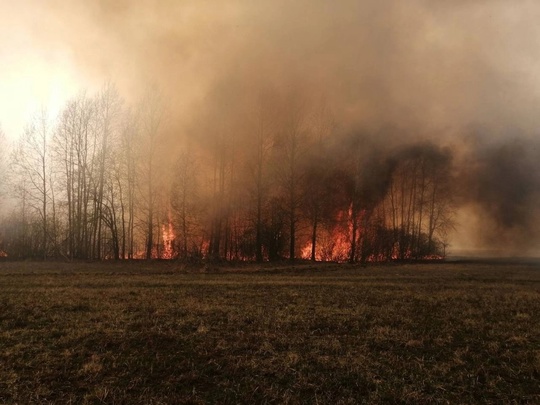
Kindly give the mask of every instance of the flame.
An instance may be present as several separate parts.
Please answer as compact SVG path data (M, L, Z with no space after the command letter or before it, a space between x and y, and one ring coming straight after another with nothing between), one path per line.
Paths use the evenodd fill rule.
M162 237L163 249L161 252L161 258L165 259L169 259L173 258L174 252L174 242L176 237L171 219L170 212L168 215L168 220L167 224L163 224L161 229L162 233Z
M201 241L199 250L203 257L206 258L208 257L209 252L209 248L210 244L209 240L203 238Z
M315 257L316 261L329 261L344 262L349 259L351 246L352 222L352 204L348 210L343 210L339 212L336 218L336 225L330 230L322 230L317 236L317 243ZM301 250L301 258L308 260L311 259L312 243L310 240Z
M353 226L353 211L351 205L348 210L343 210L338 213L335 220L336 225L330 229L322 229L318 232L315 259L318 261L326 261L345 262L349 260L352 246L351 241ZM399 243L395 243L390 254L384 251L372 253L364 252L365 256L361 259L368 262L379 262L402 259L409 260L415 259L428 260L441 260L445 258L437 254L429 254L420 257L408 247L405 252L401 252ZM357 223L358 227L356 236L357 240L357 248L360 252L364 247L364 242L368 245L373 244L370 238L376 238L376 233L364 221L366 214L366 210L361 210L358 214ZM312 246L311 239L301 248L300 253L301 258L307 260L311 260Z
M311 258L312 244L313 243L309 242L301 249L301 251L300 255L302 259L306 259L307 260ZM317 253L316 251L316 260L320 260Z

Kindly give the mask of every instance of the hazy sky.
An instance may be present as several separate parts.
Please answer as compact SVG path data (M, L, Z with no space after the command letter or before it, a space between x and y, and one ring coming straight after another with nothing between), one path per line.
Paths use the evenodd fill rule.
M232 92L234 97L257 86L286 85L299 82L313 94L323 93L333 104L344 125L376 126L389 124L434 129L461 128L476 124L503 130L510 128L531 131L538 126L540 83L540 5L537 1L440 1L436 0L292 1L148 1L0 0L0 122L10 137L17 135L30 114L44 104L55 112L67 98L86 88L93 89L108 79L116 82L125 95L151 83L167 89L177 119L184 119L203 103L213 103L215 92Z

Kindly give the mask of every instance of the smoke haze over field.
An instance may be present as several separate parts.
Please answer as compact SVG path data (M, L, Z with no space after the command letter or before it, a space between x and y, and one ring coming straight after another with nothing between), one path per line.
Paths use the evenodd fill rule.
M540 165L539 133L540 123L540 5L535 1L430 1L426 0L312 1L95 1L47 1L5 2L0 7L0 35L6 39L0 49L0 58L8 61L0 71L0 122L9 136L22 122L11 123L8 111L9 104L25 105L25 92L34 97L37 89L16 89L13 83L23 82L16 72L29 63L40 63L30 73L41 86L56 80L70 97L86 86L91 88L108 80L115 82L126 97L137 98L149 87L159 87L168 103L168 143L172 147L186 137L201 139L211 132L229 134L250 130L249 123L260 94L267 94L266 102L279 104L291 94L312 106L324 99L335 119L335 138L361 133L377 140L378 147L387 146L389 159L397 149L419 141L453 149L457 182L461 185L459 195L462 222L452 245L463 249L462 241L513 251L538 248ZM47 93L45 103L60 96Z
M32 46L51 53L67 52L77 69L92 83L99 83L108 78L118 82L123 89L136 91L154 82L169 91L179 110L173 117L185 121L201 105L196 102L212 103L212 92L225 90L232 99L261 86L300 86L310 95L324 94L345 126L379 127L385 124L429 130L481 125L498 132L509 130L532 131L536 126L536 108L540 83L538 76L540 27L535 23L540 15L540 7L535 2L477 1L472 2L394 1L346 1L337 3L326 1L219 2L155 1L75 2L53 1L8 6L4 16L12 15L18 23L18 31L24 29Z

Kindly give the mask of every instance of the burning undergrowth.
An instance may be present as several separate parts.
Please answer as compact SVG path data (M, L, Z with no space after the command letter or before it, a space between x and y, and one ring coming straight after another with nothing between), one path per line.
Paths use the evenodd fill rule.
M361 137L354 137L347 150L351 158L341 160L340 168L343 182L342 206L348 204L347 208L339 208L330 221L323 224L318 249L317 244L317 223L312 220L312 238L302 250L302 257L320 260L349 261L377 261L444 258L445 254L447 233L453 227L453 212L455 208L452 157L450 150L426 142L394 148L382 149L360 141ZM364 150L359 150L361 144Z

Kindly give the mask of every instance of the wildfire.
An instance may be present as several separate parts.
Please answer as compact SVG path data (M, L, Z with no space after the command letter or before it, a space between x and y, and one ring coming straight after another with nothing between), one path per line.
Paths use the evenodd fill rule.
M175 234L173 225L169 213L167 224L163 224L161 229L162 233L163 249L161 253L161 258L168 259L173 258L174 252L174 241L176 236Z
M302 259L306 259L307 260L311 258L312 244L313 243L309 242L301 249L301 254L300 254ZM316 251L315 257L316 255L316 260L321 260L318 256L318 252Z
M350 255L352 227L352 206L346 211L344 210L339 212L336 219L336 225L330 230L324 230L318 235L315 256L316 261L332 261L343 262L347 261ZM312 243L310 240L301 250L301 257L306 260L311 259Z
M317 235L317 242L315 256L316 261L324 261L345 262L350 259L352 246L351 240L353 232L353 217L352 206L347 210L343 210L336 216L335 225L331 228L326 228L320 229ZM376 244L376 239L370 240L377 237L371 227L363 228L364 225L365 211L361 211L357 219L356 246L356 256L361 257L361 260L368 262L383 262L389 260L411 260L415 259L428 260L441 260L445 258L437 254L429 254L419 255L412 250L408 246L401 251L399 242L395 243L390 254L386 251L370 252L369 249L364 250L365 246L372 246ZM312 242L308 241L300 250L300 255L302 259L309 260L312 258Z

